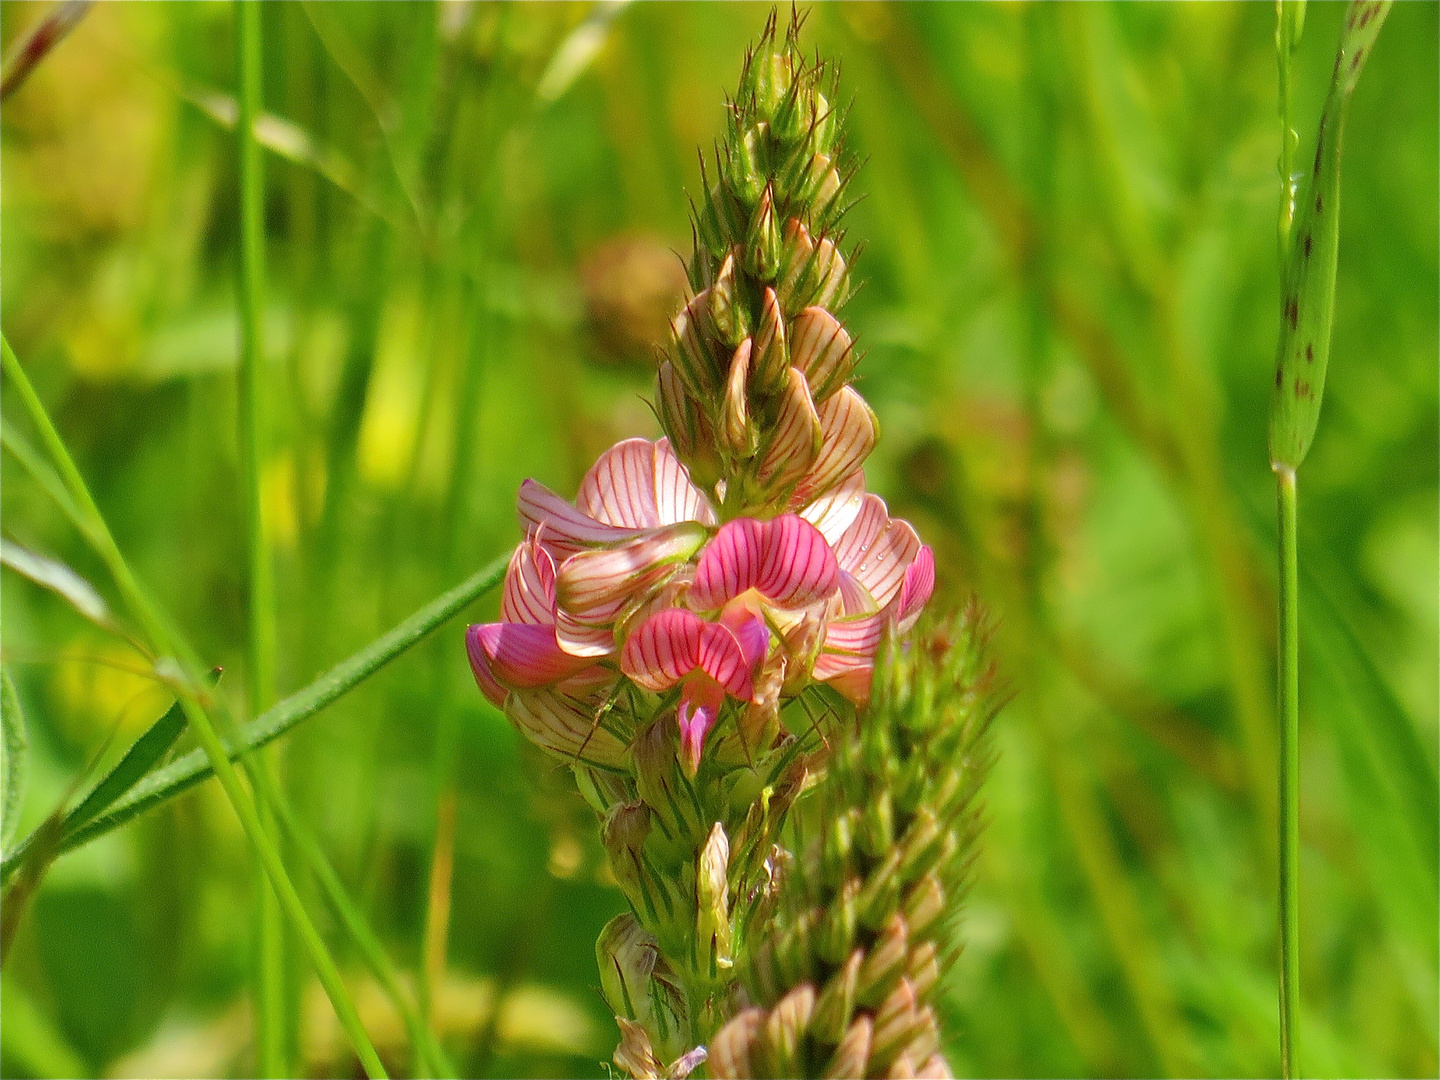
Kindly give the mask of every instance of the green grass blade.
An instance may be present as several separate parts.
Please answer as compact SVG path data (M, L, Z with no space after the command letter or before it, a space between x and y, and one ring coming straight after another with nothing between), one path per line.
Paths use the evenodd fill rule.
M8 670L0 668L0 727L3 731L3 738L0 742L0 846L7 847L17 827L26 784L28 767L28 736L24 718L16 691Z
M102 813L129 790L165 756L185 729L186 722L183 709L176 702L136 741L120 760L64 819L63 835L68 836Z
M1351 94L1391 5L1389 0L1353 0L1348 7L1330 87L1321 115L1313 166L1300 201L1283 278L1280 330L1268 441L1272 465L1297 469L1311 448L1320 413L1330 346L1339 240L1340 170L1344 123Z
M304 689L278 703L255 720L243 726L229 748L230 759L274 741L339 698L448 621L463 608L498 585L503 578L508 555L495 560L338 665ZM113 805L110 811L65 837L59 848L66 852L109 832L213 775L203 751L195 750L147 777ZM12 855L0 867L0 878L8 877L19 863Z
M34 552L10 541L0 540L0 564L61 597L78 613L101 629L111 633L119 633L118 625L106 601L91 583L63 562Z

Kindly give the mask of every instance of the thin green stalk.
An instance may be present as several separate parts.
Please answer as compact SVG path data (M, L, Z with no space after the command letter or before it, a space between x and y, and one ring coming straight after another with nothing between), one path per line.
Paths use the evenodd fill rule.
M159 656L176 658L182 666L181 701L187 720L277 893L280 902L311 957L321 981L367 1073L374 1078L387 1075L359 1021L359 1017L324 942L308 916L259 817L201 701L203 682L197 675L194 656L180 637L175 634L131 571L65 445L12 349L0 334L0 347L4 370L22 399L73 500L92 521L100 554L132 612Z
M268 704L274 685L275 629L273 570L263 525L261 475L265 441L261 399L263 349L264 259L264 192L263 159L254 134L254 121L262 112L262 60L261 11L255 0L234 0L238 115L237 129L240 191L240 244L239 279L240 351L238 370L237 427L243 496L248 570L247 639L247 692L250 715L258 715ZM275 895L257 866L257 1035L259 1071L266 1078L287 1075L284 931ZM264 800L256 807L268 834L275 828ZM261 754L250 763L251 772L260 773L271 767Z
M1280 1027L1282 1075L1288 1079L1297 1075L1299 986L1298 953L1299 923L1299 796L1298 792L1299 684L1298 561L1296 547L1297 491L1295 471L1282 466L1276 468L1279 521L1279 708L1281 720L1279 787L1280 792L1279 873L1281 963L1280 984Z
M295 814L272 778L260 770L257 774L266 800L280 821L292 843L314 875L367 964L398 1012L409 1035L416 1058L417 1071L430 1076L455 1077L454 1067L423 1021L413 1001L403 990L397 971L362 913L349 895L335 870L312 832Z

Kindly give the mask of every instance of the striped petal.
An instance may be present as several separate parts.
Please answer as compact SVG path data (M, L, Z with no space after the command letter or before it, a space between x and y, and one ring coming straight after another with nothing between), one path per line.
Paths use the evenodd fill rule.
M592 664L593 660L568 654L558 645L553 627L511 623L476 624L467 628L466 644L471 666L482 689L497 683L513 689L527 689L549 685L573 675Z
M833 594L838 584L838 565L824 537L812 524L795 515L783 515L766 523L749 518L736 519L723 525L699 557L689 601L698 610L714 610L752 587L780 607L802 607Z
M868 703L873 676L874 664L873 657L856 657L822 654L817 660L812 674L815 681L826 682L855 704L862 706Z
M500 611L501 621L536 625L552 625L555 620L555 567L549 554L531 537L517 546L507 569Z
M555 593L557 606L581 624L600 625L610 623L626 605L639 600L673 571L675 564L689 559L705 541L706 531L699 523L686 522L649 532L612 548L584 551L571 556L561 564L556 580Z
M725 690L712 679L690 679L686 684L677 707L677 719L680 736L680 758L687 775L693 778L697 774L706 735L716 722L725 697Z
M785 491L804 477L821 452L823 429L803 373L792 367L789 371L776 423L757 470L757 478L764 487Z
M751 338L747 337L738 346L732 358L720 415L720 432L729 451L740 458L749 458L755 451L755 432L749 421L748 392L750 365L753 343Z
M859 514L865 497L865 483L863 471L857 470L828 492L815 499L798 511L801 516L815 525L832 546L836 544Z
M751 668L735 636L728 627L704 620L687 609L671 608L657 613L638 627L627 640L621 655L621 670L641 687L657 692L669 689L693 672L701 670L735 697L748 699L752 691Z
M625 529L651 529L689 521L714 522L713 511L702 493L690 480L688 472L676 456L667 438L652 442L638 437L621 441L603 453L582 481L576 499L577 511L602 524Z
M529 535L533 534L544 547L554 555L564 557L592 547L620 542L635 537L640 530L633 528L618 528L601 522L578 509L536 481L528 479L521 484L517 500L517 509L522 529Z
M805 373L814 400L818 403L824 402L843 385L854 367L854 354L851 338L837 319L823 307L810 306L797 315L791 326L791 363Z
M903 633L913 626L924 606L932 595L935 582L935 568L933 551L927 544L920 549L911 565L907 568L896 602L897 628Z
M877 495L866 495L860 513L835 546L835 553L840 569L864 587L880 608L888 605L899 591L908 568L913 564L921 547L919 537L906 521L890 518L885 503Z
M792 499L791 506L804 505L828 491L859 469L874 447L878 437L878 423L868 405L852 387L846 386L825 401L818 412L823 437L820 453L802 480Z
M554 756L574 762L614 769L625 767L628 757L627 745L597 722L598 703L583 702L555 690L531 690L511 694L505 708L507 716L526 738Z

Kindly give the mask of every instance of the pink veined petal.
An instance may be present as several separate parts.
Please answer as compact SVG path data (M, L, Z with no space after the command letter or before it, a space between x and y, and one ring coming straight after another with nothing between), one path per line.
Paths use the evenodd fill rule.
M593 663L592 659L568 655L557 643L553 627L511 623L494 623L471 626L467 632L467 645L473 669L483 663L494 680L513 689L541 687L565 679Z
M702 611L717 608L754 585L760 574L765 553L766 524L752 518L737 518L723 525L702 552L696 565L695 578L689 597L692 606Z
M555 570L553 561L547 551L531 538L518 545L507 569L500 611L501 621L537 625L548 625L554 623L555 593Z
M563 651L573 656L597 659L611 655L615 650L615 632L607 626L594 626L578 621L563 609L557 609L554 630L557 643Z
M804 375L798 368L790 367L788 371L776 421L768 445L763 451L757 473L758 482L767 488L786 490L803 478L821 452L823 428Z
M792 505L804 505L829 490L862 466L878 439L878 423L868 405L852 387L846 386L825 400L818 410L822 439L820 453L798 486L792 500Z
M719 623L705 622L702 627L697 658L700 669L733 696L747 701L753 694L752 674L753 662L747 659L743 648L730 628Z
M621 653L621 670L641 687L657 692L669 689L698 666L702 631L707 624L692 612L679 607L659 611L637 627L627 640Z
M563 557L596 546L616 543L634 537L640 530L614 527L598 521L579 510L536 481L528 479L521 484L517 500L517 509L521 525L527 534L535 533L544 547L552 553Z
M835 556L822 534L812 524L797 515L783 515L766 523L763 561L754 587L771 601L782 607L803 607L832 595L838 586L838 567Z
M833 547L850 527L861 510L865 496L865 483L863 471L857 470L829 492L821 496L799 510L800 516L811 522Z
M913 562L921 546L919 537L908 523L900 519L891 520L883 500L873 495L867 495L862 510L835 548L835 554L841 568L864 586L880 607L888 606L898 592L907 569Z
M714 524L714 513L704 495L690 480L688 471L675 455L667 438L652 442L637 437L618 443L605 452L585 476L576 498L576 508L601 523L622 528L649 529L691 521Z
M762 614L745 606L731 605L722 610L719 622L730 630L739 646L746 663L752 670L768 650L770 633ZM739 610L731 610L731 606L736 606Z
M932 594L935 582L935 571L933 550L927 545L923 545L905 573L896 603L898 628L902 633L912 626Z
M879 611L879 606L874 598L865 587L850 574L842 571L840 575L840 609L838 615L842 618L871 614ZM557 623L560 617L557 611Z
M814 664L813 677L816 681L827 682L858 706L868 703L873 678L874 660L869 657L822 654Z
M491 670L490 661L479 641L479 633L483 628L480 624L467 626L466 637L467 655L477 684L487 699L498 708L503 708L509 692L508 688L499 683Z
M555 591L557 606L582 624L599 625L611 622L627 604L637 600L672 572L676 564L687 560L705 542L705 527L693 522L685 522L648 532L612 548L583 551L567 558L560 566Z
M891 616L890 611L881 611L874 614L854 619L832 620L827 627L822 656L835 654L872 659L880 643L886 626Z
M767 522L742 517L724 524L700 555L690 596L692 606L703 611L717 608L752 587L779 606L800 607L833 594L838 582L838 565L824 537L812 524L795 515L785 515Z
M696 774L702 754L705 737L716 721L725 696L725 689L709 678L700 677L687 680L677 708L677 719L680 735L681 761L688 775L692 777Z

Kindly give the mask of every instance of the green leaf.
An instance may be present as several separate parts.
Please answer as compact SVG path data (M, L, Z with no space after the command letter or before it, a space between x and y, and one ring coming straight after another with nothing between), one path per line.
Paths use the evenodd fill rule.
M1348 7L1328 94L1321 116L1313 165L1300 199L1283 279L1280 329L1269 432L1270 455L1273 467L1296 469L1304 459L1313 441L1323 397L1333 318L1339 232L1340 160L1348 101L1390 7L1390 0L1352 0Z
M3 729L3 739L0 743L0 847L8 847L18 822L24 794L28 762L28 735L16 691L8 671L0 667L0 725Z
M0 540L0 563L37 584L52 591L68 602L77 612L101 628L111 632L117 632L117 624L104 598L88 581L64 563L31 551L10 541Z

